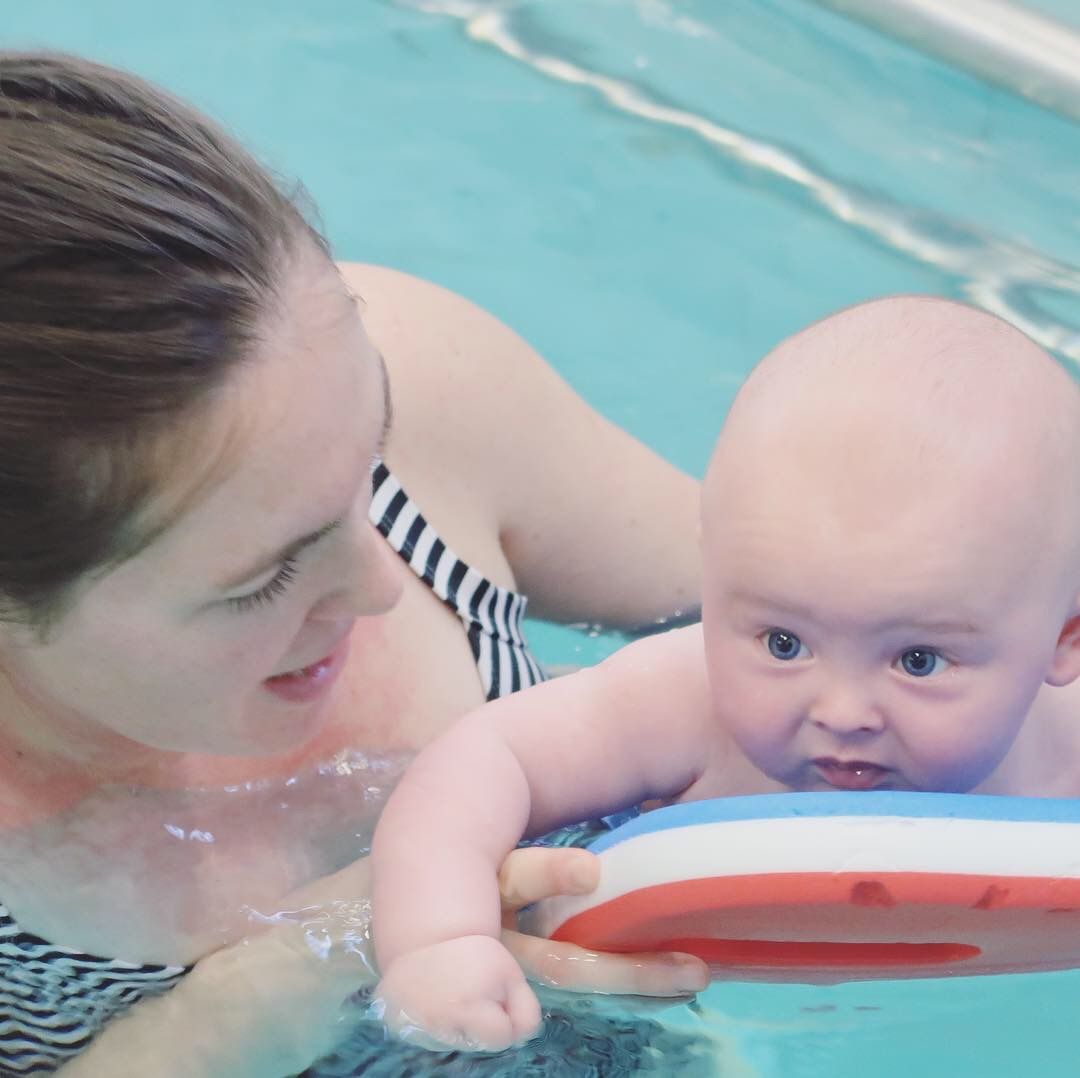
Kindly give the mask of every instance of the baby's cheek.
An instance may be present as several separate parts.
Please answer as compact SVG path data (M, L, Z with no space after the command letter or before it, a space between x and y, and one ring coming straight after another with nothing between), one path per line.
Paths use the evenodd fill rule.
M752 757L757 757L774 749L780 743L789 739L796 724L792 719L790 709L784 707L784 700L776 698L776 694L759 690L741 691L741 687L734 687L721 712L722 723L743 751Z
M966 792L987 778L1006 755L1015 737L1014 731L989 722L983 723L974 715L955 716L954 721L921 747L920 755L926 769L934 779L933 786L947 792Z

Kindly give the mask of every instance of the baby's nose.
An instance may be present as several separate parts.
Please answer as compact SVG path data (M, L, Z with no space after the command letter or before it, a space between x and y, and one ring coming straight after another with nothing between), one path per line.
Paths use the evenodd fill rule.
M808 718L811 723L840 736L876 732L883 728L883 718L881 712L867 695L850 686L832 686L817 697L809 709Z

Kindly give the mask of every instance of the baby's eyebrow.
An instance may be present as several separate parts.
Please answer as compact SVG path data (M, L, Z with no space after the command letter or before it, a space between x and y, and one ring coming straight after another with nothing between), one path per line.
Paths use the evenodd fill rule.
M798 619L807 621L816 620L819 612L804 604L764 594L747 591L742 588L736 588L728 595L727 600L730 604L750 607L758 610L763 609L779 614L792 615Z
M938 634L947 635L968 634L966 635L976 634L981 630L971 622L946 620L938 621L930 621L919 619L909 621L900 619L897 624Z
M951 618L926 618L918 616L899 615L885 620L878 624L878 628L885 630L905 629L910 631L941 635L978 635L982 630L970 620ZM781 599L774 596L753 593L740 589L735 589L728 598L729 603L744 605L777 615L782 621L785 614L806 622L815 622L820 620L822 612L804 603Z

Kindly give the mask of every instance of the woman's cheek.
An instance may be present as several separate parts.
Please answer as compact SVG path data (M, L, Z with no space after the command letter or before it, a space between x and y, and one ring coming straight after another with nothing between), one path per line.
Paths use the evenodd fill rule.
M248 677L260 681L274 674L289 651L303 623L303 614L294 614L290 619L267 617L268 611L257 610L252 612L232 614L237 623L220 642L211 662L221 670L226 678L233 679L243 671Z

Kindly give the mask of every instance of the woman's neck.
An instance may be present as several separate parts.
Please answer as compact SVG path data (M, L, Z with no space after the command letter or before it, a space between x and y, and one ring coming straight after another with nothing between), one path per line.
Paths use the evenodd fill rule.
M277 756L234 757L164 750L133 741L81 715L64 714L37 704L0 670L0 828L16 826L65 810L95 791L107 787L168 790L222 788L300 773L316 762L331 762L348 748L356 733L343 718L346 708L333 708L328 722L309 741Z

